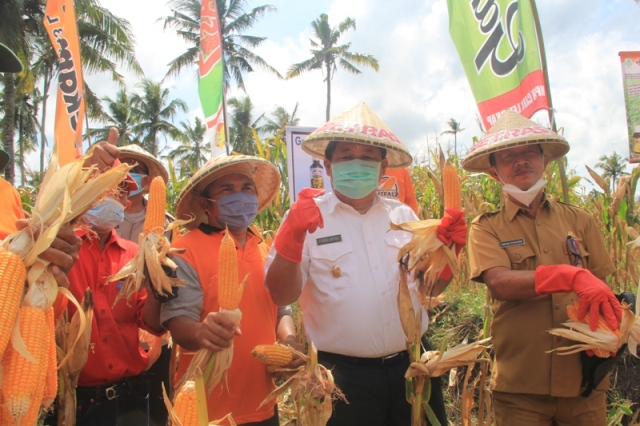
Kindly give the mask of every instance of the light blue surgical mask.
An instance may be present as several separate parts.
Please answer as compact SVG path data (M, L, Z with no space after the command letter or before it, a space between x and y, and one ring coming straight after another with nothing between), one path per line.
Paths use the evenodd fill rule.
M129 192L129 197L134 196L141 193L144 189L142 182L143 178L147 177L147 175L146 174L134 173L130 172L129 174L134 181L136 182L138 189L134 191Z
M84 214L83 218L91 227L95 231L99 233L106 232L114 228L123 222L125 215L124 213L125 207L113 198L107 197L107 198L93 207Z
M218 207L218 215L215 220L223 226L225 226L231 231L239 231L247 228L253 221L257 215L258 207L258 199L256 195L242 192L235 192L235 193L224 196L212 201L216 203Z
M375 191L379 184L381 163L374 161L367 161L358 159L336 163L332 163L332 182L335 190L348 197L354 199L362 199Z

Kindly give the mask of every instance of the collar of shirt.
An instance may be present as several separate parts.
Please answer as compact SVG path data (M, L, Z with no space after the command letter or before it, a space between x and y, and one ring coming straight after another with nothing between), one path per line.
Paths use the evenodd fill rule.
M347 209L350 211L357 212L353 207L348 204L341 201L336 195L333 191L316 198L317 204L326 203L329 214L332 214L338 206L343 206L341 207ZM380 197L376 194L374 197L371 208L374 208L383 204L380 201Z
M506 198L504 208L506 213L509 220L512 221L515 217L523 208L511 200L508 196L503 197ZM549 207L550 205L548 197L546 191L543 191L543 201L541 205L538 209Z

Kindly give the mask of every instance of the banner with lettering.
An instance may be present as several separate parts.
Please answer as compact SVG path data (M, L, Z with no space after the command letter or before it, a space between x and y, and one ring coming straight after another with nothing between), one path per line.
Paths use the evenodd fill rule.
M77 26L73 0L48 0L46 5L44 23L59 60L59 65L54 136L54 148L58 157L58 162L61 166L75 159L83 154L82 139L82 131L85 112L84 87Z
M534 20L530 0L447 0L449 15L449 31L457 50L477 104L485 129L489 130L505 110L510 109L528 118L541 108L548 108L548 101Z
M224 64L222 38L220 30L218 11L215 0L202 0L201 7L200 41L199 64L199 95L207 127L215 133L212 142L212 152L216 148L221 149L226 143L225 130L224 91Z
M622 69L624 96L626 108L629 143L629 163L640 163L640 51L623 51L619 53Z

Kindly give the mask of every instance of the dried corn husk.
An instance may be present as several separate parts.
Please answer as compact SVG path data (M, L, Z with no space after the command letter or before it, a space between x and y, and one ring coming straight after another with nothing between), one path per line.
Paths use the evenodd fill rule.
M464 343L456 346L443 352L439 351L430 351L423 353L419 362L412 362L404 377L415 377L424 376L427 378L438 377L453 368L467 365L476 362L483 362L487 359L478 359L479 355L485 352L489 348L488 344L492 338L487 338L468 344Z
M121 298L129 299L133 294L146 286L151 286L160 296L173 295L172 286L184 286L183 280L178 278L168 276L163 267L167 268L171 271L176 271L177 265L168 255L176 253L184 253L185 249L172 248L164 233L150 232L146 235L140 234L138 242L139 253L131 259L113 276L108 278L108 282L123 280L123 286L115 300L114 305L118 303ZM171 231L176 227L190 222L190 220L176 220L167 226L166 231Z
M631 354L636 357L640 357L638 353L638 346L640 342L640 315L635 315L634 320L630 328L629 336L628 341L628 347Z
M432 291L440 273L444 270L447 265L451 268L453 274L457 275L459 271L457 256L452 248L444 244L437 236L437 229L441 222L438 218L419 221L409 222L398 224L390 223L390 229L409 232L413 234L412 240L401 248L398 255L398 260L407 271L414 272L419 284L418 293L422 304L429 304L432 296Z
M32 215L28 220L31 226L9 235L1 242L2 246L21 256L28 269L27 281L30 286L36 284L41 287L38 291L47 297L47 309L53 304L57 295L57 284L48 269L49 263L37 257L51 246L62 226L69 223L85 212L107 193L114 190L124 178L131 167L125 164L114 167L101 174L95 167L84 168L83 164L90 154L80 158L59 168L55 155L53 157L35 203ZM32 238L31 227L38 229L40 233L37 239Z
M551 334L565 338L580 343L575 345L560 347L547 352L556 352L561 355L567 355L587 350L596 351L600 353L615 352L624 344L629 340L631 330L636 318L631 311L629 305L623 303L622 320L620 326L619 335L612 331L599 328L594 331L591 330L589 325L583 322L574 321L570 320L562 324L566 328L555 328L547 331Z
M305 365L299 367L294 374L266 397L260 406L270 403L290 389L290 397L294 402L296 408L299 424L303 426L325 426L331 416L333 400L342 399L346 401L344 395L335 384L331 371L317 362L317 350L311 341L309 345L309 357L295 350L296 356L300 356L306 361ZM278 369L275 371L291 371L286 369Z

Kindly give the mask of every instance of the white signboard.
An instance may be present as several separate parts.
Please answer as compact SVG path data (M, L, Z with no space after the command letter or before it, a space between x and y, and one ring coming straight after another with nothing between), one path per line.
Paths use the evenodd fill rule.
M319 164L323 166L323 160L318 158L318 163L313 167L315 158L302 150L301 144L305 137L316 129L313 127L287 126L285 135L286 141L288 164L288 178L290 201L292 203L297 200L297 195L303 188L311 186L311 171L315 167L318 174L317 165ZM322 176L325 192L331 192L331 182L323 167L322 172ZM316 183L318 181L316 176Z

